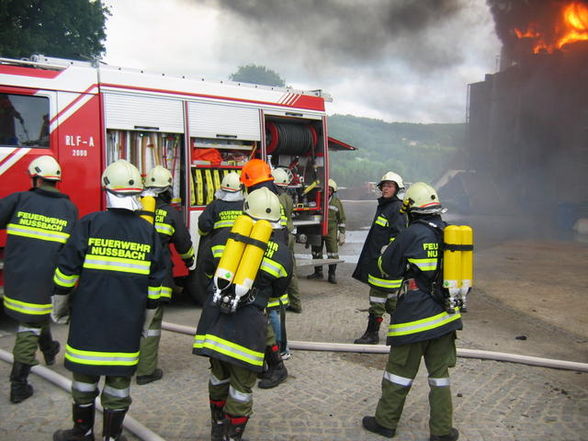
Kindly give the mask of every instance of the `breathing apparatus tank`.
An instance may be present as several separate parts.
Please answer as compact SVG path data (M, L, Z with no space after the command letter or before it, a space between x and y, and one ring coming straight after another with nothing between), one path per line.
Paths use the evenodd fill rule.
M443 235L444 239L443 264L443 288L447 296L446 301L446 308L447 312L455 312L456 308L464 310L467 295L471 289L473 282L473 232L472 228L468 226L449 225L444 228Z
M141 213L141 217L150 223L154 225L155 212L156 202L155 197L151 196L143 196L140 200L142 207Z
M235 290L236 297L241 297L251 290L256 277L264 255L266 246L270 238L272 231L272 225L266 220L257 220L252 229L250 236L251 242L246 245L242 258L234 278Z

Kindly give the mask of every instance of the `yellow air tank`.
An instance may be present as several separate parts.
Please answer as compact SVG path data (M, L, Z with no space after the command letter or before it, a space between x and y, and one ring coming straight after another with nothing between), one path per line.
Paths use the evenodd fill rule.
M154 224L156 202L154 197L150 196L143 196L140 200L142 207L142 212L141 217L150 223Z
M222 290L231 284L235 276L246 247L246 243L231 237L227 241L222 255L214 276L214 282L217 289ZM231 229L231 233L237 234L243 236L250 236L255 222L252 218L246 215L240 215L235 221Z
M464 300L473 285L473 229L469 226L460 226L462 244L464 248L462 252L461 263L462 270L461 271L462 282L461 289L461 295Z
M256 277L264 255L265 250L256 244L249 243L244 251L242 259L236 274L233 280L237 297L241 297L247 293L252 287ZM269 221L263 220L258 220L253 227L250 237L257 241L267 244L270 238L272 231L272 227Z
M451 297L453 297L460 294L462 275L462 251L459 249L462 243L461 234L461 227L456 225L448 225L444 230L444 243L443 266L443 287L447 289Z

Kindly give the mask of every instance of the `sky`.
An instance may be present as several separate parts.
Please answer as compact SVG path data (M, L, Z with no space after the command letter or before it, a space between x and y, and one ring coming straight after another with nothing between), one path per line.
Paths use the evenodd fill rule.
M484 74L496 72L500 46L492 18L485 0L103 0L112 12L106 23L106 51L103 61L112 65L224 81L242 65L253 64L264 66L278 73L293 88L306 90L321 89L333 97L333 102L327 104L327 112L379 119L389 122L446 123L465 122L467 102L467 84L484 80Z

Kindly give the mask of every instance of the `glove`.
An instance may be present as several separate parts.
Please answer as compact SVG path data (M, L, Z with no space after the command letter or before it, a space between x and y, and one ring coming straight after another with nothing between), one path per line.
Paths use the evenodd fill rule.
M156 309L146 309L142 332L142 337L146 338L148 335L149 328L152 322L156 312Z
M51 318L55 323L60 324L67 324L69 321L69 302L68 304L69 295L67 294L61 295L55 293L52 297L52 305Z
M341 247L345 242L345 238L346 240L345 233L345 232L340 231L338 237L338 243Z

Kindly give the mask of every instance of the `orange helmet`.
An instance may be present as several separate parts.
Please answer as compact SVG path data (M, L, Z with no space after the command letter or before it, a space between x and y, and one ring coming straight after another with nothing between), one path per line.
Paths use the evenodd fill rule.
M251 159L243 166L240 177L241 182L243 183L245 187L249 188L259 183L267 181L273 181L273 176L269 164L264 161L260 159Z

